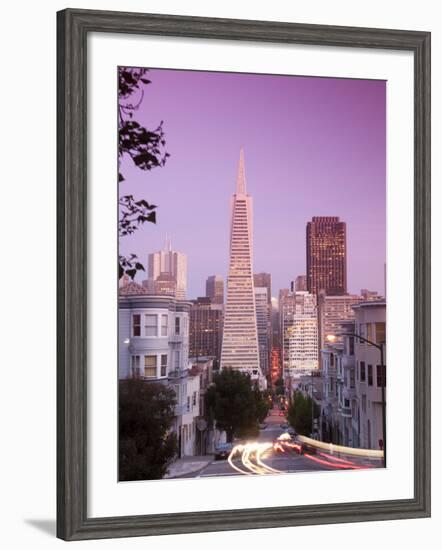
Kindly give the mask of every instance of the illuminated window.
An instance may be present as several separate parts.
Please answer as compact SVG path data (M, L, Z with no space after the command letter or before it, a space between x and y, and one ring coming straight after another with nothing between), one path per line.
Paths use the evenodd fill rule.
M385 323L383 322L379 322L375 323L376 343L380 344L386 342L386 336Z
M144 356L144 376L149 378L156 377L157 375L157 357L156 355L153 355L149 356Z

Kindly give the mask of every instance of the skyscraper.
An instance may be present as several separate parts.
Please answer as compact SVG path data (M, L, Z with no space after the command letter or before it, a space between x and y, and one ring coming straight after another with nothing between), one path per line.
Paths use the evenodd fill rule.
M255 301L257 325L259 352L260 366L261 370L265 375L269 374L269 366L270 356L269 352L270 334L270 322L268 298L267 299L268 291L266 287L255 287L254 289L255 297Z
M255 273L253 277L254 281L254 286L257 287L265 287L267 290L267 296L269 308L271 307L271 274L269 273L262 272L260 273Z
M221 361L221 368L232 368L248 372L254 380L262 380L262 375L259 363L259 350L256 319L253 277L252 210L252 197L247 194L244 166L244 154L241 148L239 163L236 191L232 198L231 203L230 256L227 283L227 297L225 309Z
M163 285L154 285L158 278L165 274L170 277L162 277L162 279L168 279L172 278L175 282L175 297L179 299L185 299L187 290L187 256L181 252L173 251L170 239L166 239L165 249L148 255L148 280L146 285L150 292L157 292ZM167 294L170 294L170 287L172 286L169 282Z
M307 291L307 277L304 275L298 275L294 281L291 281L291 292Z
M189 355L192 357L214 357L219 360L221 350L223 309L221 304L213 304L210 298L206 297L200 297L192 301L192 305L190 309L189 326Z
M327 296L324 291L320 291L317 297L318 309L318 323L319 349L323 349L327 335L332 334L337 336L339 342L343 341L339 333L342 331L341 324L345 321L353 320L355 316L353 306L363 301L363 297L355 295L331 296Z
M224 282L222 277L218 275L212 275L207 278L206 283L206 297L210 298L212 304L223 304L224 300Z
M314 369L318 368L318 323L316 301L316 296L304 291L284 294L280 300L281 331L282 337L282 360L284 372L288 369Z
M346 256L346 223L340 221L338 217L313 217L306 227L307 290L311 293L318 294L320 290L325 290L327 295L345 295L347 291Z
M262 359L260 359L261 365L261 370L266 374L268 374L271 359L272 339L272 327L271 323L272 317L272 307L271 284L271 273L260 272L254 274L254 284L255 288L265 288L267 291L267 342L268 357L264 363ZM261 358L263 349L262 347L264 335L263 326L258 327L258 337L260 348L260 358ZM257 322L259 325L259 320L257 317ZM257 308L257 315L258 313L258 306ZM256 299L256 293L255 295L255 301Z

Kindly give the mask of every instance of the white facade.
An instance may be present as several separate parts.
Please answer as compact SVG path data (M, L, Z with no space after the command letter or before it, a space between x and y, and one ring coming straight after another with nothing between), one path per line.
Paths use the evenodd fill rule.
M119 379L135 377L148 381L164 383L174 390L176 398L174 430L178 438L180 456L194 454L196 430L194 424L194 418L199 415L199 377L189 376L189 311L191 303L178 300L170 296L154 296L146 294L125 294L122 288L119 302Z
M281 329L283 348L283 369L286 374L292 369L306 369L310 370L318 368L318 330L317 317L316 296L304 291L297 292L287 292L281 295L280 304L280 311Z
M259 362L259 351L255 303L253 271L252 214L252 199L246 192L243 151L241 149L236 191L232 199L231 210L230 255L229 270L227 282L227 297L225 309L221 361L221 368L233 368L249 373L253 380L263 380Z
M382 391L385 380L385 342L386 338L385 329L386 308L384 300L363 302L354 305L355 319L351 322L342 323L342 342L326 346L322 351L322 370L323 390L321 431L324 440L353 447L376 449L382 448L384 439L383 428L383 399L386 407L386 388ZM383 359L378 348L359 339L359 335L384 348Z
M373 342L384 347L384 366L381 365L381 355L379 349L356 338L355 343L355 367L356 371L355 382L356 390L359 406L359 414L358 421L360 437L360 445L366 448L379 449L383 444L383 422L382 399L382 387L385 376L386 354L385 350L386 334L386 306L385 301L369 301L354 306L355 314L355 332ZM385 390L384 399L386 400Z
M155 288L154 282L163 274L168 274L174 278L176 285L176 298L182 300L186 299L187 287L187 256L181 252L173 251L170 240L167 240L164 250L149 254L148 259L148 279L146 283L147 288L151 291Z

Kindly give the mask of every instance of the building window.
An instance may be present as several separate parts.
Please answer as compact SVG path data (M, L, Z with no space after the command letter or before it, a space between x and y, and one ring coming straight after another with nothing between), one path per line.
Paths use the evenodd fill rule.
M372 323L368 323L367 326L367 339L371 341L372 343L373 339L373 325Z
M146 314L145 317L145 336L157 336L157 315L153 314Z
M187 412L190 412L190 405L191 401L190 400L190 396L187 397L186 408Z
M377 387L385 387L386 385L386 370L385 365L378 365L377 364L376 369Z
M180 335L180 317L175 317L175 335Z
M348 341L349 345L349 355L352 356L354 355L354 337L349 337Z
M366 395L362 395L362 410L364 414L366 414L367 406L367 400Z
M365 383L366 379L365 362L361 361L360 364L360 381Z
M178 350L177 349L174 353L174 367L177 371L180 367L180 351Z
M386 337L385 322L376 322L375 325L376 343L381 344L385 343L386 341Z
M192 406L195 407L197 403L197 393L196 391L194 392L193 393Z
M138 378L140 375L140 356L137 355L136 357L135 355L131 357L131 359L132 365L131 363L132 371L132 376L136 378Z
M369 386L373 386L373 369L372 365L368 365L367 368L367 372L368 384Z
M132 335L135 336L141 336L141 315L139 314L134 314L132 317Z
M167 336L168 334L168 315L162 315L161 318L161 336Z
M157 376L157 357L156 355L153 355L149 356L144 356L144 376L147 377L152 378Z
M161 375L162 377L166 376L167 372L167 365L168 355L166 354L162 354L161 357Z

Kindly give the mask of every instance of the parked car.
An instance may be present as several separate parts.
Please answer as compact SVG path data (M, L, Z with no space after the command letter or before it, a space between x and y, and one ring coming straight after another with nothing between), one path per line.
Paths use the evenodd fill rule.
M280 426L280 428L287 431L289 427L288 423L281 423Z
M281 417L284 417L285 415L285 413L281 410L279 413L280 418Z
M215 456L215 460L227 459L231 452L233 448L233 444L231 443L221 443L216 446L214 456Z

